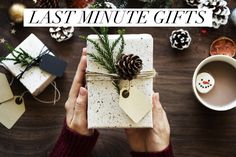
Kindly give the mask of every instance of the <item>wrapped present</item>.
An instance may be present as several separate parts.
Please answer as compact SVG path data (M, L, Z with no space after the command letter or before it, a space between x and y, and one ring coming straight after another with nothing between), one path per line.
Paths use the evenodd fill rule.
M51 74L50 74L45 71L40 69L39 66L33 66L27 69L26 70L26 66L22 66L21 64L15 64L15 62L10 60L3 60L2 62L5 66L13 75L19 79L21 83L25 86L32 95L36 96L42 92L42 91L57 77ZM17 46L13 52L9 54L6 58L13 58L12 54L16 53L15 50L18 51L23 50L28 53L30 53L31 54L27 54L33 58L36 58L43 52L49 51L46 53L53 55L53 53L48 50L48 49L34 34L30 34L26 39Z
M121 95L125 95L124 89L122 94L118 94L116 89L114 85L114 80L109 77L104 76L107 75L112 76L115 74L107 74L107 70L100 64L95 61L91 55L88 55L87 60L87 73L91 72L97 77L87 77L88 97L88 127L91 128L149 128L153 127L151 105L152 105L153 83L153 77L139 77L133 79L126 75L127 80L121 78L119 85L122 93L122 88L126 88L131 91L130 95L129 100L121 99ZM123 51L123 55L127 55L127 57L122 57L120 62L124 62L122 60L129 60L129 58L136 59L135 55L139 57L142 61L142 68L141 72L149 72L153 70L153 39L151 35L147 34L132 34L128 35L123 35L124 43ZM101 45L98 35L89 35L87 39L87 54L97 54L96 46L91 41L93 41ZM112 43L120 36L118 35L108 35L109 42ZM120 48L121 42L117 43L119 44L114 49L114 53L118 52ZM126 69L123 70L129 73L129 65L127 65ZM134 63L137 67L139 64L139 59ZM145 102L142 97L148 98ZM131 102L135 102L133 105L129 106Z

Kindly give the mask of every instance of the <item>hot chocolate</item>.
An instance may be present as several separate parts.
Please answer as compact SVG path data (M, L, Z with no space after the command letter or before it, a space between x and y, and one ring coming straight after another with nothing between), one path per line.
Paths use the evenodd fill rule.
M199 95L203 100L212 105L219 106L223 106L228 104L236 100L236 68L235 68L229 64L221 61L215 61L210 63L209 63L202 67L199 73L204 72L210 73L214 78L215 80L215 85L213 89L208 93L207 94L203 94L199 93Z

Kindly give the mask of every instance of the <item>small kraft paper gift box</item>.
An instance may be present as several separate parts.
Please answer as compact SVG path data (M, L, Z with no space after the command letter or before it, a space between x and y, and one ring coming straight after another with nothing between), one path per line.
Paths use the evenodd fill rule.
M153 128L152 113L153 77L139 77L135 78L131 80L124 80L120 79L119 85L121 89L120 93L118 94L112 78L113 74L110 75L104 67L96 62L91 55L87 55L87 73L88 75L86 75L88 91L88 128ZM147 34L126 34L122 36L124 40L123 54L128 56L129 59L131 53L132 54L138 56L142 61L142 68L141 72L153 72L153 39L151 35ZM98 35L89 35L87 38L87 54L93 54L97 55L97 50L96 45L93 44L96 42L102 47L101 41ZM118 35L108 35L108 40L111 45L114 41L120 36ZM118 52L121 47L122 42L119 42L114 49L114 55ZM124 91L129 91L128 98L127 100L122 98ZM129 60L124 57L123 58L125 60ZM136 59L136 58L132 56L130 57ZM90 42L94 40L94 43ZM93 75L89 74L88 73L92 73ZM138 62L140 61L138 58ZM109 75L109 77L105 76Z
M42 92L42 91L57 77L47 72L40 69L39 66L33 66L28 69L27 70L25 66L21 66L21 64L15 64L14 61L8 60L1 61L9 71L16 77L22 74L22 75L19 80L28 90L32 95L36 96ZM16 51L18 51L23 50L29 54L32 58L37 58L40 54L40 53L48 51L48 55L49 54L54 56L52 52L50 52L43 42L40 41L34 34L30 34L26 39L17 46L13 52L9 54L6 58L13 58L12 53L14 54L16 49Z

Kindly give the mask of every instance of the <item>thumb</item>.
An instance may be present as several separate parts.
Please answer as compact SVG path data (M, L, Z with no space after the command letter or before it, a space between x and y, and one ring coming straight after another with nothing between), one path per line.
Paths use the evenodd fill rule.
M163 108L160 102L160 97L159 93L154 93L152 98L153 102L153 109L156 110L163 110Z
M154 129L167 128L168 130L169 126L169 125L166 114L159 100L160 100L159 93L155 93L153 96L153 127Z

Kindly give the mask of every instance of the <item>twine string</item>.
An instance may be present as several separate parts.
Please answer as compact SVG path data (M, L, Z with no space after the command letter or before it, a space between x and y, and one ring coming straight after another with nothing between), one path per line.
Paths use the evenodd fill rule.
M55 81L54 81L50 84L53 86L54 90L54 96L53 100L43 100L35 96L32 97L37 101L41 103L47 104L51 104L55 105L60 99L61 98L61 94L58 88L57 89L57 85ZM24 99L23 98L26 93L29 93L28 89L27 91L25 91L21 94L20 99Z
M0 67L1 67L7 71L9 72L9 68L8 70L6 66L4 63L0 62ZM11 75L11 79L9 83L9 84L11 87L14 81L14 77L15 76Z
M86 74L86 80L89 81L96 81L94 80L98 81L111 80L120 80L121 78L120 79L119 75L113 73L109 74L111 73L95 72L87 71ZM153 70L147 71L142 71L141 73L137 75L136 79L145 79L154 78L157 74L157 73L154 68Z

